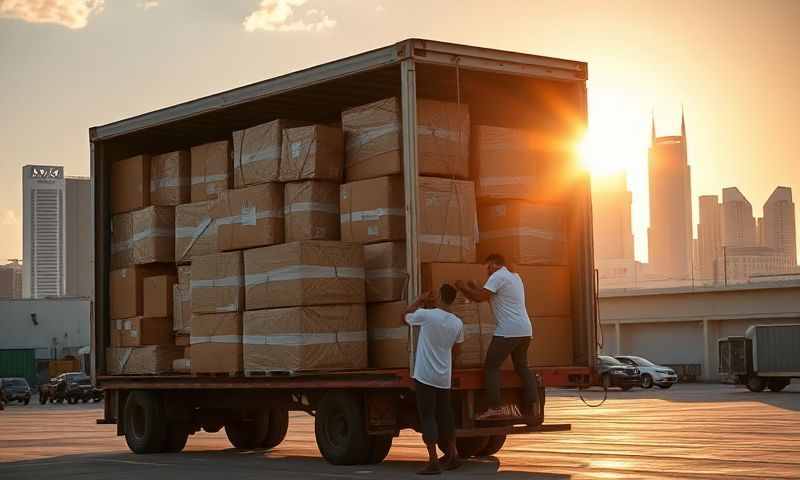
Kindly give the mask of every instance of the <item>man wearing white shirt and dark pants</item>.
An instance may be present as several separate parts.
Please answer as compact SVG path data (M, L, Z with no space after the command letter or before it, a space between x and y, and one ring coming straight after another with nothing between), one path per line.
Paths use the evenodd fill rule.
M435 308L422 308L423 306L433 307L434 299L430 292L424 294L408 307L403 320L412 327L419 327L413 375L415 383L416 399L422 435L429 454L429 463L418 474L438 474L443 469L450 470L459 467L458 454L455 444L455 422L450 397L452 370L452 352L455 344L463 342L463 322L449 310L457 295L456 289L447 283L440 287L438 303ZM437 443L444 446L445 454L440 463L436 452Z
M523 413L529 415L537 411L538 407L537 385L536 378L527 366L527 351L532 338L532 321L529 316L525 304L525 292L523 283L519 275L509 270L506 266L504 258L498 254L493 254L486 258L487 272L490 276L482 288L472 282L464 283L460 281L456 282L456 287L470 300L478 302L489 301L496 323L496 329L486 355L485 368L485 379L488 402L488 410L475 418L479 421L504 416L501 407L500 382L500 367L510 354L516 372L522 380L524 389L524 398Z

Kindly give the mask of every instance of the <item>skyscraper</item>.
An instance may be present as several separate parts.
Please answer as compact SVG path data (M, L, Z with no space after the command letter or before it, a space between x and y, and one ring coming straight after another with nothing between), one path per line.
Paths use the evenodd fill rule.
M711 279L715 278L714 271L714 259L721 255L722 240L721 239L721 223L720 212L721 208L717 195L705 195L699 197L699 222L697 227L698 235L697 241L698 259L697 270L701 279Z
M92 217L93 207L91 201L91 186L89 178L67 176L65 180L66 192L65 196L66 202L65 250L66 260L66 287L65 294L71 296L91 297L93 292L94 274L93 266Z
M631 222L632 193L628 190L626 176L623 172L614 176L592 178L592 195L595 260L634 260L634 241Z
M650 224L648 231L648 248L650 269L655 274L675 279L684 279L689 277L692 259L692 223L690 169L688 163L685 122L682 114L680 136L656 137L654 120L652 126L652 138L649 153L649 178Z
M778 253L789 256L791 265L797 265L795 206L792 200L792 192L790 187L777 187L770 196L763 208L764 212L762 227L763 246L769 247Z
M65 240L65 184L63 167L27 165L23 167L23 297L64 296L66 279L64 246Z
M758 245L756 230L756 224L752 209L752 205L740 191L735 187L723 188L723 195L721 223L722 227L722 245L726 247L753 247Z

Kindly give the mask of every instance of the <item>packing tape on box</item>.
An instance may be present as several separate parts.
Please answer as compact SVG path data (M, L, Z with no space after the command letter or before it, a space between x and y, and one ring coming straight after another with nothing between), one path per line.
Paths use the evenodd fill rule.
M215 313L224 313L239 312L240 310L239 306L236 302L231 304L225 305L217 307L214 310Z
M494 176L490 177L479 177L479 186L495 186L518 185L527 185L535 182L540 179L540 177L528 176Z
M405 216L405 212L403 208L378 208L378 209L362 211L356 211L348 213L342 213L340 216L340 221L344 223L364 221L376 221L385 216Z
M363 330L359 331L324 333L299 333L268 335L244 335L243 343L250 345L300 346L343 343L358 343L367 341L367 332Z
M314 202L294 202L284 207L284 214L287 215L293 213L316 212L335 214L339 214L339 205L337 204Z
M402 269L387 268L383 269L374 269L366 270L365 273L366 279L372 279L395 278L403 278L403 279L407 277L406 271Z
M238 287L242 285L242 276L238 275L237 276L233 276L211 279L190 279L190 288L203 288L226 287Z
M480 232L480 239L485 240L512 237L530 237L548 240L559 240L563 237L559 233L546 230L527 227L520 227L518 228L513 228L497 230L493 230Z
M215 233L216 229L216 223L209 217L204 217L198 226L191 226L175 227L175 238L198 238L206 232L210 228L210 233Z
M364 128L359 128L357 132L347 132L345 145L345 149L349 151L355 149L360 148L364 145L370 143L383 136L400 131L401 127L399 121L386 124Z
M202 336L190 335L190 343L191 345L207 343L237 344L242 344L242 335L220 335Z
M371 341L389 340L407 340L409 335L409 327L404 327L385 328L370 328L368 331L368 336Z
M288 281L306 279L337 278L365 279L365 269L358 267L336 267L313 265L294 265L273 270L269 272L249 274L245 276L245 285L249 286L267 283L271 281Z
M222 174L218 174L201 176L195 176L191 177L191 185L198 185L206 183L226 181L229 178L227 173Z
M429 244L438 245L459 246L472 244L476 244L474 236L468 235L448 235L444 234L440 235L436 234L419 234L418 236L419 242Z
M151 179L150 188L151 192L154 191L167 188L174 188L183 186L188 185L189 181L189 177L166 177L162 178L156 179Z
M418 125L417 128L417 135L427 135L432 136L438 139L444 139L448 141L457 142L468 137L460 130L456 130L441 128L432 128L428 126Z
M217 225L237 224L250 225L254 225L257 220L272 218L284 218L283 210L265 210L259 211L254 209L254 207L244 207L239 215L234 215L226 217L218 218L216 220Z
M279 161L281 156L281 151L277 145L271 145L265 148L249 153L240 155L240 158L234 158L234 167L239 167L247 165L251 163L263 161Z
M150 228L143 231L134 233L132 237L131 242L136 242L144 240L153 237L174 237L174 229L156 228Z

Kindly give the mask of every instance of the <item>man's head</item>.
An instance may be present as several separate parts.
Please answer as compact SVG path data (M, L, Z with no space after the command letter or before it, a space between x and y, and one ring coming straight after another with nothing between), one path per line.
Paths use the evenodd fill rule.
M484 262L487 269L487 274L490 276L495 272L506 265L505 259L501 254L494 253L487 256L485 262Z
M455 300L458 292L455 287L447 283L441 285L439 292L439 302L442 307L450 307Z

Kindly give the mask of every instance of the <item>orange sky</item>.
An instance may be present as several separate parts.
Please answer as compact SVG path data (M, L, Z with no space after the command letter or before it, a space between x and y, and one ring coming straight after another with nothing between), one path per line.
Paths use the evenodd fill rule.
M723 186L739 186L760 216L762 204L777 184L800 188L800 53L800 0L743 1L528 1L490 2L480 1L256 0L221 2L210 0L64 0L59 13L0 5L0 202L0 260L21 255L21 166L30 163L65 165L68 176L89 174L87 128L412 37L422 37L587 61L589 65L590 130L601 140L600 156L627 169L634 198L634 228L637 258L646 259L647 197L647 152L650 110L654 108L659 134L678 133L681 102L686 110L695 220L698 194L719 194Z

